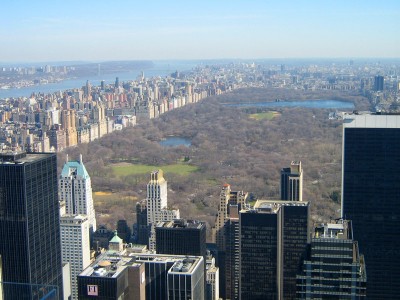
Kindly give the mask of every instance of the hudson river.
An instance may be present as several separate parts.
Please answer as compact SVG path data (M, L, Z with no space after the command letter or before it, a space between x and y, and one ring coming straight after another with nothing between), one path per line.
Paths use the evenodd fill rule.
M120 82L132 80L136 80L141 73L143 71L146 78L159 76L164 77L176 71L182 72L183 71L189 71L202 62L198 61L153 61L153 67L141 70L134 70L126 72L107 74L101 74L97 76L85 77L66 80L56 83L52 83L40 85L36 85L17 89L0 89L0 99L11 97L29 97L33 92L38 93L45 93L45 94L77 88L80 88L85 85L88 79L92 86L99 86L101 81L104 80L106 84L111 84L115 82L116 77L118 77Z

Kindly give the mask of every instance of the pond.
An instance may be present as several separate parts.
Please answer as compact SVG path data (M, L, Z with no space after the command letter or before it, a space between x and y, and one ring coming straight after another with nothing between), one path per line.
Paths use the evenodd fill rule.
M336 100L300 100L288 101L279 100L272 102L251 102L231 103L224 103L223 106L238 107L298 107L313 108L336 109L354 109L355 107L353 103L351 102Z
M166 138L159 142L160 145L164 147L172 147L181 146L190 147L191 145L191 140L188 138L176 136L170 136Z

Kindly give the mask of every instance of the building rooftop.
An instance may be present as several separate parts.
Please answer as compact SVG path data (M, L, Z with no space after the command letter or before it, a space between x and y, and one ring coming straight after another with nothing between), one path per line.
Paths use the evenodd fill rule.
M359 113L347 114L343 114L343 123L345 128L400 128L400 114L385 114L366 112Z
M196 220L176 219L172 220L174 221L163 222L159 222L157 225L157 227L169 228L187 228L200 229L205 226L205 223L201 221Z
M335 220L330 223L320 225L315 227L314 238L318 238L320 239L324 238L329 239L347 239L351 240L353 239L352 234L352 228L351 221L347 220L339 219Z
M123 241L118 235L118 234L117 230L114 231L114 235L113 238L108 242L111 243L122 243Z
M127 253L123 255L111 251L107 251L101 255L87 268L81 272L79 276L102 277L115 278L119 276L126 267L133 266L137 266L143 263L147 263L151 262L156 263L168 263L172 266L168 273L185 273L192 274L196 267L203 259L201 256L166 255L160 254Z
M253 211L256 212L273 213L277 213L279 209L283 206L308 206L310 202L302 201L287 201L267 200L257 200L255 204L254 203L254 207Z
M160 169L151 172L149 184L161 184L167 181L164 179L163 172L161 169Z
M60 216L60 223L62 223L62 225L68 225L80 224L87 220L89 220L88 219L87 215L80 215L67 214Z
M45 158L52 156L56 154L51 153L31 153L12 151L4 151L6 152L1 151L0 154L0 164L20 164L29 163Z
M82 156L80 156L80 160L78 161L68 161L65 163L60 176L65 177L76 176L85 179L91 178L90 177L82 161Z

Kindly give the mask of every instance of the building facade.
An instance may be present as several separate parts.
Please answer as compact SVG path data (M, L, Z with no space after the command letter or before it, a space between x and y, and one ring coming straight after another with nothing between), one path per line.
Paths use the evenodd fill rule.
M281 200L302 201L303 187L303 173L302 166L300 161L292 161L289 168L283 168L281 171L281 186L280 184L281 192Z
M188 258L175 262L171 269L168 272L168 299L184 300L201 299L205 299L205 295L204 260L199 263L197 258ZM187 274L190 273L190 276Z
M215 264L215 258L210 255L212 254L208 254L206 260L206 277L205 296L207 300L218 300L220 299L219 294L219 269Z
M150 180L147 186L147 196L146 200L147 212L147 223L150 227L149 248L152 252L156 250L156 246L155 227L158 222L172 221L174 219L179 219L180 215L178 210L169 209L167 205L167 182L164 177L162 170L157 170L152 172L150 176Z
M378 75L374 77L374 91L383 91L384 89L384 77L380 75Z
M59 178L59 191L60 201L65 201L66 207L66 214L73 215L87 215L90 226L90 232L93 233L96 229L96 223L95 212L93 204L91 181L90 177L82 161L82 156L80 156L80 161L68 161L68 156L66 163L65 163Z
M233 285L230 275L233 270L226 267L226 256L227 240L226 242L227 234L227 226L230 225L230 217L231 207L234 206L236 210L239 210L247 205L248 193L241 191L232 191L230 184L227 183L222 186L220 194L220 200L215 225L212 229L212 238L218 247L217 264L221 271L219 272L220 280L220 295L223 299L229 297L225 292L231 293L231 288ZM229 279L226 278L227 272ZM227 289L226 284L228 284L228 292ZM226 283L228 279L230 282Z
M400 115L353 114L344 116L343 135L342 184L342 218L352 220L354 238L358 241L360 252L364 254L367 265L367 289L368 299L397 299L400 294L400 258L397 254L399 247L399 237L398 228L400 224L400 195L399 191L400 173Z
M161 254L188 255L202 256L206 259L206 226L205 222L194 220L177 219L167 222L161 222L156 225L156 253Z
M188 256L132 253L127 248L120 252L112 251L108 251L100 256L87 268L78 276L78 281L79 299L83 300L96 298L94 299L114 300L134 300L138 299L155 300L182 300L197 299L201 300L205 299L204 282L204 259L200 256Z
M77 281L77 277L85 268L89 266L91 262L90 255L89 221L86 215L63 215L60 220L62 255L62 263L70 263L71 275L71 293L72 299L78 299Z
M3 299L40 299L51 293L62 298L63 293L59 206L57 188L57 163L55 154L41 153L12 153L0 155L0 236L0 251L2 272L1 277L3 282L16 283L7 285L3 284Z
M359 254L358 243L353 239L351 221L340 219L333 223L324 224L316 228L311 243L309 253L304 263L301 274L297 276L297 299L349 299L353 300L366 299L366 282L367 278L365 264L363 256Z
M221 189L220 196L220 200L215 226L213 229L213 237L218 247L221 251L225 249L225 236L224 229L225 223L228 218L229 205L240 205L244 207L246 203L249 194L242 191L232 191L230 184L224 184Z
M257 200L253 210L242 210L239 215L240 233L239 247L240 251L240 268L239 299L245 300L270 299L296 299L296 276L300 269L306 253L308 237L309 202L279 201Z
M239 299L239 282L240 276L239 272L240 264L240 254L239 243L240 239L239 230L239 217L240 205L230 205L229 209L227 222L225 224L225 241L226 245L225 250L225 265L224 263L225 271L225 299Z
M147 207L146 200L142 200L142 201L137 202L136 207L136 242L143 245L148 245L149 241L150 229L147 222Z

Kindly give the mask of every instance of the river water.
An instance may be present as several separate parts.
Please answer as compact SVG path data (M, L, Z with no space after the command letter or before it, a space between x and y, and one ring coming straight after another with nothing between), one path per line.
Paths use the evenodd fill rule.
M68 89L80 88L85 85L88 79L92 86L99 86L102 80L104 80L106 84L111 84L115 82L116 77L118 77L120 82L132 80L136 80L143 70L145 78L147 78L159 76L164 77L176 71L182 72L191 70L196 66L203 63L199 61L190 60L186 61L154 61L152 67L141 70L141 69L124 72L109 74L102 74L94 76L66 80L56 83L43 84L20 88L6 89L0 89L0 99L11 97L29 97L33 92L38 93L51 93L59 91L64 91Z

